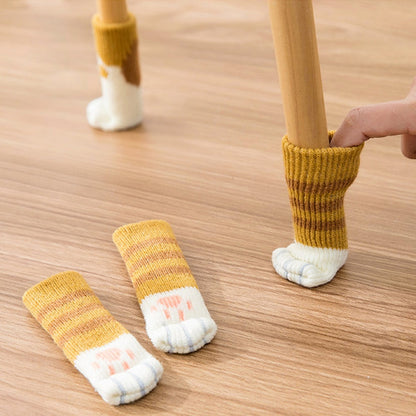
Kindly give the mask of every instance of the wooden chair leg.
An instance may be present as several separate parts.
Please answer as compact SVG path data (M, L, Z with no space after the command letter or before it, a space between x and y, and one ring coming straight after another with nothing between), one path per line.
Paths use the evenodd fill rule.
M277 63L288 135L290 141L296 145L308 148L323 148L329 146L328 135L320 69L312 4L312 0L269 0L269 8Z
M127 21L128 17L128 12L127 7L126 0L97 0L97 7L98 13L103 23L119 23Z

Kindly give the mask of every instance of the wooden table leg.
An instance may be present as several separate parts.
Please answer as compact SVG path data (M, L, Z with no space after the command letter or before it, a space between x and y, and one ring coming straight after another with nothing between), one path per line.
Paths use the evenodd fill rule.
M103 23L118 23L126 21L128 18L128 12L127 7L126 0L97 0L97 7L98 13Z
M287 129L289 140L296 145L308 148L321 148L329 146L328 135L320 69L312 4L312 0L269 0L270 15L277 63L284 108Z

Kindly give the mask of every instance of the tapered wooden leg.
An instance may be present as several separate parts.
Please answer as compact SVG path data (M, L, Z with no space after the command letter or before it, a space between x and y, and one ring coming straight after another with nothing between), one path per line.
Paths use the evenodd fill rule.
M103 23L118 23L125 22L128 18L128 12L127 7L126 0L97 0L97 7L98 13Z
M317 45L315 27L312 4L312 0L269 0L270 15L277 63L285 115L287 130L289 139L292 143L302 147L311 148L321 148L329 146L327 126Z

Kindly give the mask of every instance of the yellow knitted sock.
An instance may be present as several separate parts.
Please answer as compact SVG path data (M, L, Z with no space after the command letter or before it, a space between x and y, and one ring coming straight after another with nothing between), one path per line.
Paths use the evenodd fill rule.
M122 226L113 233L113 240L125 262L136 292L146 323L147 332L155 347L166 352L179 353L187 353L195 351L213 339L217 328L206 307L195 280L178 244L171 228L167 222L158 220L153 220Z
M142 103L140 83L140 72L138 60L138 42L135 17L130 13L128 20L122 23L103 23L97 14L92 19L102 90L102 96L90 102L87 108L87 119L91 126L105 130L123 130L140 124L142 120Z
M80 274L72 271L57 274L39 283L28 290L23 296L23 302L29 311L49 334L71 362L89 381L105 401L113 405L128 403L143 397L155 387L161 376L163 371L161 364L144 349L138 342L104 307Z
M272 261L277 273L289 280L306 287L313 287L329 282L346 261L348 253L348 245L343 203L345 192L352 183L357 175L359 167L359 158L363 145L349 148L334 148L312 149L301 148L290 143L286 136L282 142L285 167L285 171L292 211L295 236L295 242L286 248L278 248L273 252ZM331 139L334 132L329 132Z

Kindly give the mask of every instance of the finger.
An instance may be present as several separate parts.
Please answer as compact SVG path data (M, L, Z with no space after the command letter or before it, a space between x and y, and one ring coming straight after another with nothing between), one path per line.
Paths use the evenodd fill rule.
M360 108L355 108L349 112L339 128L336 131L330 143L330 147L347 147L359 145L369 138L362 133Z
M416 135L404 134L401 139L401 148L402 154L408 158L412 159L416 159Z
M331 146L338 146L343 147L359 145L369 138L382 137L406 133L410 133L409 120L415 119L413 107L410 103L404 100L400 100L356 108L350 111L331 141Z

